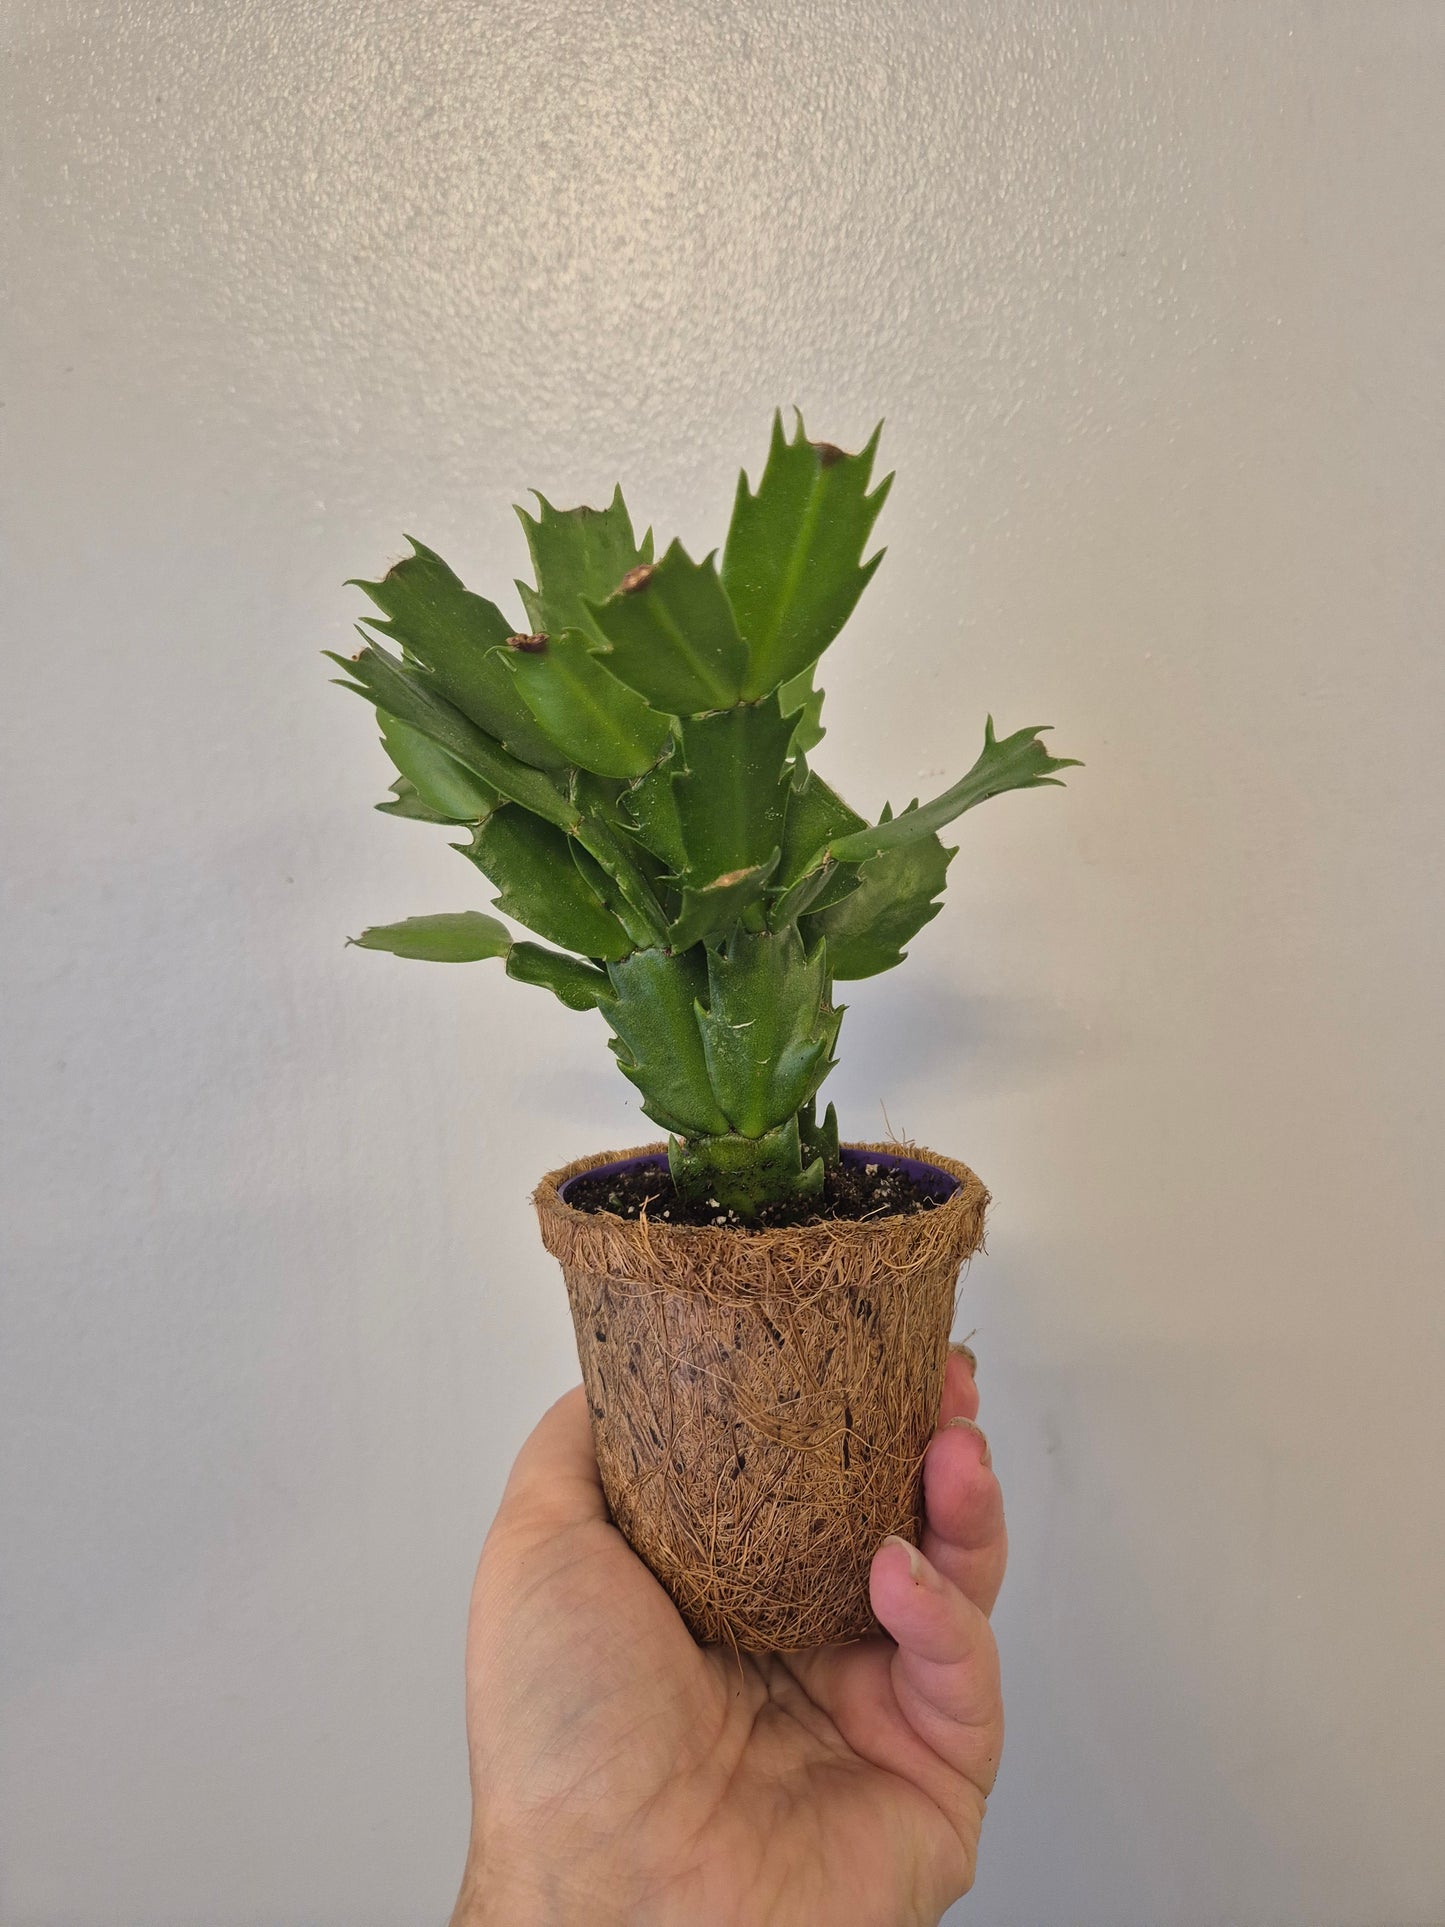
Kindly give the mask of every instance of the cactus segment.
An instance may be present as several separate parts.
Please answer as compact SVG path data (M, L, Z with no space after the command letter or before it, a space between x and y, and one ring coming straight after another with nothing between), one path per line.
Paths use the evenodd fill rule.
M707 994L706 955L700 947L673 953L660 948L643 949L607 968L612 992L601 1007L613 1034L612 1048L624 1073L643 1094L643 1111L665 1129L685 1135L727 1133L730 1125L712 1090L702 1038L696 1022L696 1006Z
M374 806L378 811L405 819L435 824L455 825L458 819L448 814L444 814L429 805L420 795L415 785L406 778L400 776L391 784L389 797Z
M606 975L594 966L577 958L522 939L513 943L506 957L506 974L518 981L549 989L567 1007L580 1012L599 1007L608 990Z
M802 1156L805 1164L817 1159L830 1169L838 1163L840 1155L838 1122L834 1105L830 1102L821 1121L816 1118L816 1097L800 1108L798 1118Z
M380 581L353 580L383 612L383 619L364 618L364 627L398 644L407 659L426 668L433 691L518 758L539 768L561 768L568 758L536 722L511 683L503 665L489 653L505 641L512 627L493 603L467 589L439 555L409 537L415 553L394 565Z
M804 1162L797 1116L759 1138L751 1139L735 1135L670 1137L668 1151L669 1167L678 1195L690 1200L717 1205L720 1215L747 1221L771 1203L798 1202L821 1195L826 1169L820 1157Z
M689 864L677 803L674 779L679 772L679 760L675 748L669 758L638 781L630 785L619 800L620 813L631 822L632 833L640 844L678 876L687 871Z
M821 722L821 712L825 692L812 686L816 665L811 665L802 674L780 685L778 692L780 710L794 723L790 749L795 765L794 788L801 787L807 773L807 754L823 740L826 731Z
M532 631L546 633L578 629L600 645L605 640L592 619L587 601L608 598L625 575L652 560L653 544L650 530L637 542L619 484L607 509L597 510L586 506L560 511L534 490L539 512L535 517L519 506L516 511L525 533L537 586L516 583Z
M419 731L380 710L376 716L381 729L383 745L402 777L407 780L435 820L456 823L476 822L498 802L498 792L469 771Z
M1052 771L1080 765L1077 759L1052 757L1038 739L1046 726L1030 726L998 741L991 716L986 721L985 746L975 764L960 781L927 805L912 804L900 815L832 841L828 851L836 860L859 863L937 831L977 804L1009 790L1062 785Z
M658 564L640 566L622 577L607 600L587 602L591 617L608 646L607 667L661 712L686 717L737 704L748 660L731 606L722 588L713 555L694 563L678 541L674 541Z
M564 630L553 635L513 636L498 654L535 720L571 765L594 774L617 778L639 778L659 762L672 739L673 723L607 669L579 630Z
M740 474L722 564L722 582L746 644L749 663L741 695L753 700L806 673L840 631L881 560L882 550L861 564L862 553L891 485L891 474L869 495L867 490L882 423L859 454L849 456L830 444L809 442L800 412L792 441L787 440L779 411L774 418L769 456L756 491L749 490L746 474Z
M723 939L739 925L742 915L763 899L770 878L777 865L779 852L775 850L764 863L724 873L700 888L684 883L678 917L668 932L668 948L684 951L696 944Z
M527 941L516 941L503 923L478 911L415 917L396 924L370 927L353 941L356 947L386 951L400 957L451 963L503 958L508 976L551 989L566 1006L579 1011L596 1007L609 988L603 971L574 957Z
M525 810L503 803L476 828L469 843L456 845L501 892L494 900L495 907L553 943L593 960L617 961L629 954L633 946L626 929L573 858L573 845L565 833Z
M936 834L895 847L865 862L854 871L857 886L840 899L801 918L800 928L807 943L824 942L833 977L839 980L856 980L878 974L904 961L904 947L940 910L947 870L956 849L944 847Z
M352 689L382 711L415 729L503 795L564 828L576 813L554 780L541 769L523 762L432 689L425 674L370 642L353 658L330 656L347 674L342 686Z
M727 873L759 865L781 847L788 795L786 764L791 727L774 696L761 703L736 706L683 722L681 750L683 768L672 781L687 881L698 887Z
M706 1007L699 1002L696 1012L710 1084L734 1133L758 1138L792 1117L813 1095L833 1064L832 1053L842 1013L832 1008L823 946L807 951L795 927L774 933L735 930L725 945L707 952L708 993Z
M416 916L394 924L366 928L359 937L350 940L355 947L386 951L400 957L439 962L469 962L506 956L514 941L511 933L502 922L479 911Z

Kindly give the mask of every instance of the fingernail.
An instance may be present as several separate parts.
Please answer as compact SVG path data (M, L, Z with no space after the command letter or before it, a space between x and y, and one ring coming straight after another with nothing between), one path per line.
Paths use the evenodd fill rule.
M991 1450L985 1433L976 1423L965 1417L956 1417L948 1421L944 1429L964 1429L976 1435L981 1442L982 1448L980 1461L983 1466L992 1467Z
M907 1552L910 1577L914 1584L935 1591L940 1590L942 1582L936 1570L915 1545L899 1536L889 1534L883 1543L899 1545Z
M963 1357L967 1362L971 1373L976 1379L977 1373L977 1357L969 1345L960 1341L950 1342L949 1351Z

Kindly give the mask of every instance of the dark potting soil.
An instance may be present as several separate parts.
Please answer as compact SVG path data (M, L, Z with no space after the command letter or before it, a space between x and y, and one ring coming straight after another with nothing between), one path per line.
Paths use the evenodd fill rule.
M678 1197L667 1166L643 1166L605 1176L581 1175L570 1182L565 1200L572 1208L589 1213L609 1212L633 1221L645 1213L650 1222L743 1229L791 1227L831 1220L857 1220L914 1213L933 1208L941 1201L903 1170L887 1165L842 1163L826 1175L821 1198L764 1207L752 1221L745 1221L711 1201L687 1201Z

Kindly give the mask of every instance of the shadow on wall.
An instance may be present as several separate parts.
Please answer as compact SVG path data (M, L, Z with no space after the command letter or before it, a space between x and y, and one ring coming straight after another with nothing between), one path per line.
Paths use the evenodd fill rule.
M1398 1854L1383 1816L1358 1808L1358 1832L1326 1835L1322 1823L1354 1758L1345 1731L1360 1709L1341 1705L1339 1679L1299 1665L1295 1616L1299 1612L1274 1419L1250 1391L1280 1367L1188 1345L1078 1350L1064 1364L1039 1366L1047 1343L994 1313L981 1367L986 1421L1015 1521L1009 1576L995 1619L1003 1660L1010 1733L973 1895L952 1918L982 1927L1207 1927L1234 1919L1356 1919L1349 1895L1395 1896Z
M919 971L907 978L839 984L834 997L848 1006L840 1035L841 1065L823 1094L835 1097L845 1135L868 1137L887 1134L877 1107L918 1086L935 1090L940 1061L949 1067L950 1084L1004 1095L1053 1080L1062 1061L1075 1057L1087 1039L1076 1012L1037 997L996 993L964 993L946 978ZM907 1118L891 1115L892 1128L906 1136ZM1098 1048L1097 1026L1086 1033L1090 1048Z

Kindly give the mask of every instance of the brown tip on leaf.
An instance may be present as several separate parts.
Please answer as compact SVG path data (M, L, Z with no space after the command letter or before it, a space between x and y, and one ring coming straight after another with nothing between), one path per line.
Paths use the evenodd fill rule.
M540 654L546 650L549 638L546 634L515 634L507 638L505 646L515 651L532 654Z
M628 571L623 577L618 586L618 593L631 594L639 591L646 587L654 573L653 565L643 564Z
M821 468L827 468L846 459L846 452L835 445L827 442L816 442L811 445L817 454Z

